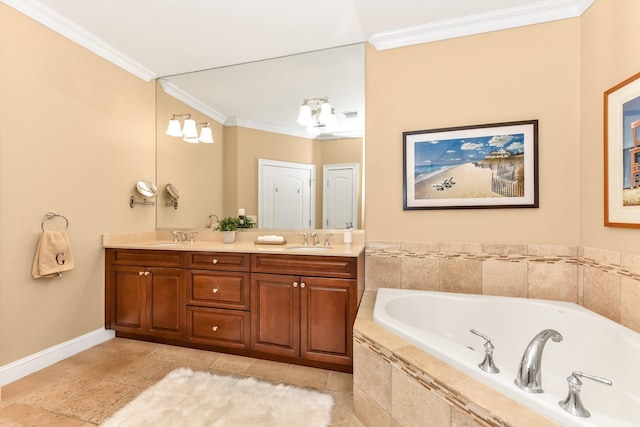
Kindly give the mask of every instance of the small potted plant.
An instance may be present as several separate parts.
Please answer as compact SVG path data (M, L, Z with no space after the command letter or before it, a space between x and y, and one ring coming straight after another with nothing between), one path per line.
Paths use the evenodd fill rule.
M235 240L235 233L240 225L240 218L236 217L225 217L219 221L217 225L214 229L214 231L221 231L223 235L223 239L224 243L233 243Z

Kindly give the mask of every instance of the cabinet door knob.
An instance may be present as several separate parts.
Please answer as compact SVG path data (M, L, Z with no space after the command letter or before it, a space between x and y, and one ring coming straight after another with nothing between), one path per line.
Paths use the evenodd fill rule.
M143 275L147 276L151 273L147 271L143 273L145 274Z
M300 285L301 288L305 288L306 284L303 282L301 282Z
M293 286L295 289L298 285L298 282L293 282Z
M215 333L218 329L220 327L217 325L216 325L212 327L212 329Z
M212 261L213 264L217 264L219 261L219 260L214 258Z
M217 293L218 293L219 289L217 288L213 288L212 291L214 294Z
M139 271L138 273L140 277L141 276L145 274L144 273L143 271Z

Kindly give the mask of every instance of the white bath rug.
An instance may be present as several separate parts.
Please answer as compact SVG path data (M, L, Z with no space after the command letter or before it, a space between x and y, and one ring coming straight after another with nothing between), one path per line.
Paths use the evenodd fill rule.
M140 426L203 427L325 427L330 424L333 399L331 395L282 384L276 385L251 378L238 378L214 375L204 372L195 372L186 368L180 368L171 372L159 382L144 391L136 398L103 423L101 427L136 427Z

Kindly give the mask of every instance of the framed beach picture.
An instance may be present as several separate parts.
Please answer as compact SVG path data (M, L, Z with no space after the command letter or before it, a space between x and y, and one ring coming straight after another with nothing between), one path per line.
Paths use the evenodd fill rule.
M537 208L539 204L538 197L538 120L523 121L404 132L403 139L404 210L421 209L489 208Z
M618 227L640 228L640 72L608 90L604 94L604 220L605 226Z

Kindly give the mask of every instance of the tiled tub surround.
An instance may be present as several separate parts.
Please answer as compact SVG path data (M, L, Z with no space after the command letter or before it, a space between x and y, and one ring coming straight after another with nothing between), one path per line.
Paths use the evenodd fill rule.
M640 256L593 248L549 245L511 245L464 243L402 242L368 242L366 252L366 289L354 328L354 411L365 426L407 427L412 426L465 427L488 426L554 426L553 422L484 385L373 323L372 319L376 290L382 287L429 290L548 299L578 303L635 331L640 331Z
M499 393L405 341L374 323L372 316L377 291L365 291L354 327L354 349L353 394L355 414L364 425L370 427L408 427L412 426L451 427L506 426L529 427L548 427L557 425L541 415Z
M461 243L403 242L368 242L366 249L366 288L372 290L384 287L544 299L577 303L635 331L640 332L640 268L640 256L587 247L548 245L521 245Z

